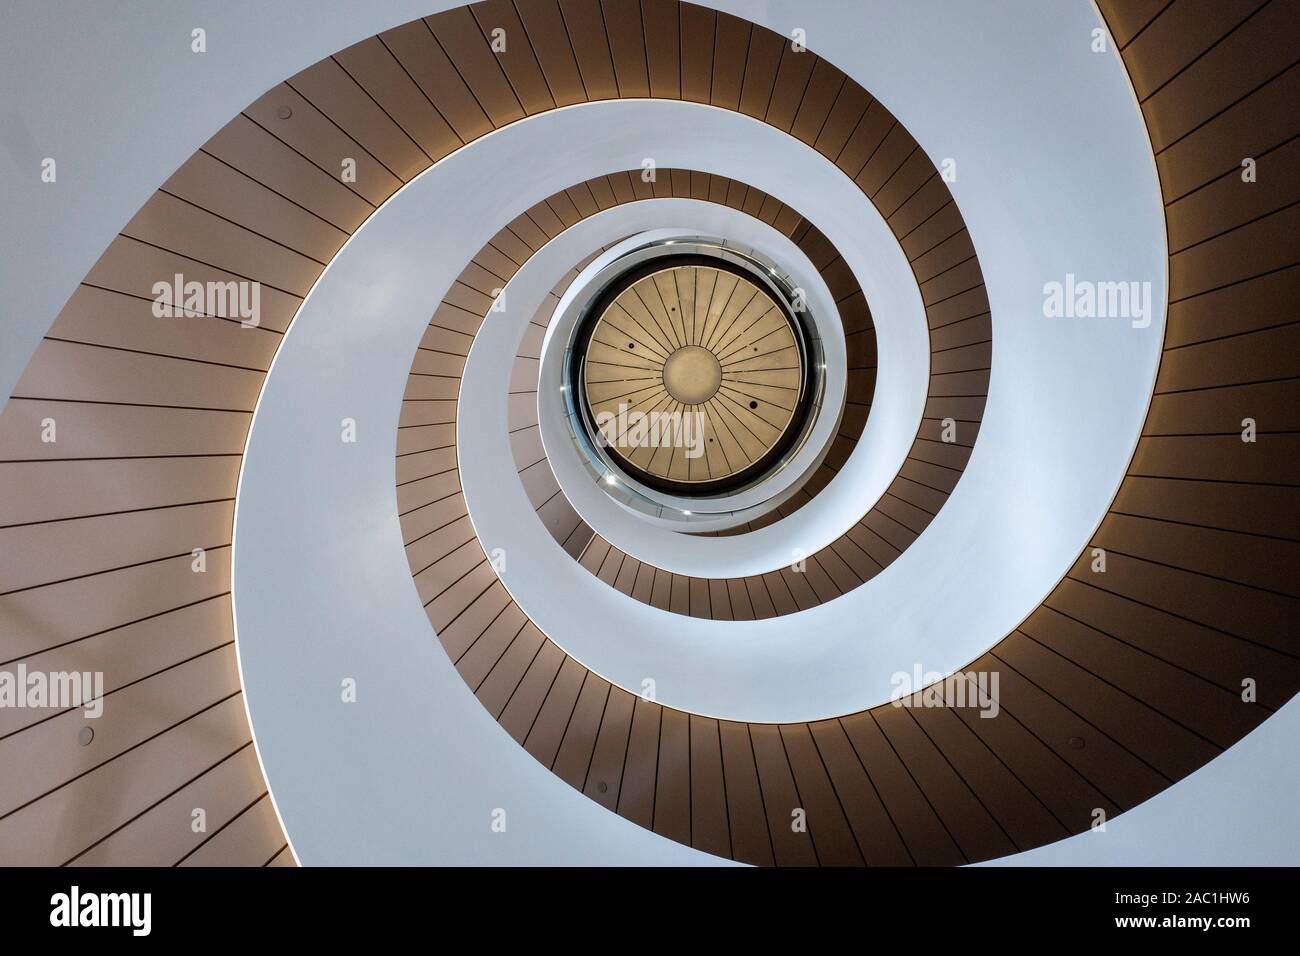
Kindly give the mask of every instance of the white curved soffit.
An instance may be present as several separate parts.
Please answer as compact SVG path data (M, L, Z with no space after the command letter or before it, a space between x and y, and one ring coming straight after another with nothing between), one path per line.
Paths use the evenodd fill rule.
M342 274L355 245L401 210L406 196L382 208L327 271L291 329L260 403L241 482L235 584L243 673L263 760L298 851L306 861L429 859L526 860L545 851L595 861L601 847L641 860L681 859L662 841L579 800L494 727L429 636L402 556L392 498L391 432L404 380L356 379L354 366L408 362L419 332L395 343L363 332L362 316L382 324L414 274L422 279L423 323L458 269L499 224L542 195L531 169L489 179L512 195L464 195L485 173L471 147L412 185L448 178L447 211L460 199L477 203L478 217L453 216L458 235L435 236L437 258L414 261L407 248L390 248L379 271L357 278ZM1009 627L989 610L958 622L956 639L940 654L947 632L934 617L953 595L976 589L990 567L979 540L949 556L922 553L961 496L981 494L972 472L983 457L998 462L999 490L1021 516L1002 527L1003 551L1017 555L986 592L988 607L1006 609L1010 590L1047 592L1109 501L1145 410L1161 330L1159 318L1143 331L1114 322L1042 320L1042 283L1072 273L1084 278L1152 280L1155 303L1163 302L1163 222L1145 136L1116 62L1090 54L1081 38L1096 22L1088 8L1044 9L1028 4L927 16L921 4L798 9L813 44L883 99L936 159L959 156L958 198L979 252L993 306L999 366L1010 363L1016 380L995 376L986 427L965 478L929 532L877 581L906 575L905 562L939 559L938 589L892 605L892 632L855 628L854 644L898 652L933 669L961 665ZM793 618L744 626L745 648L759 668L701 670L718 687L704 713L728 714L771 657L777 628L801 631L803 655L781 661L781 679L762 687L771 719L798 719L817 665L845 648L819 627L835 604ZM528 833L492 845L472 835L494 793L527 801L548 834ZM850 673L815 689L826 713L856 708L864 692L878 699L888 688L889 665ZM1075 466L1068 488L1043 489L1015 480L1034 443ZM339 396L323 405L295 403L293 378L314 375ZM370 710L338 704L338 681L352 675L375 702ZM660 700L673 705L699 691L687 676L680 684L659 679ZM362 445L340 446L338 419L361 412ZM313 341L304 330L333 321L332 341ZM1035 355L1075 360L1065 369L1024 362ZM1069 115L1046 140L1041 119ZM779 18L730 6L783 31ZM1128 438L1125 454L1105 455L1119 433ZM560 121L559 114L500 132L522 135L535 123ZM1004 448L990 447L994 421ZM1027 393L1039 408L1016 408ZM570 162L566 181L585 175ZM406 597L391 602L400 581ZM358 804L375 811L357 819Z

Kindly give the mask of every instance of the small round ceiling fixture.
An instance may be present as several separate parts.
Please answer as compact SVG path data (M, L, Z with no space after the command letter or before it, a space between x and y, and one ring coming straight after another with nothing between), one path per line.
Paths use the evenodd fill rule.
M722 387L723 371L718 355L706 348L698 345L687 345L674 350L663 363L662 376L664 387L672 399L683 405L701 405L712 400Z

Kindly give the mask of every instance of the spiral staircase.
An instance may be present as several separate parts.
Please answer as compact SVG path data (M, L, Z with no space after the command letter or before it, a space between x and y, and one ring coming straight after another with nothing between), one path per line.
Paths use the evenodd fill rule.
M464 7L428 0L420 19L376 9L313 31L314 59L216 126L104 247L57 315L22 315L45 335L22 353L0 424L0 669L104 673L103 717L74 708L0 709L0 863L48 865L264 865L445 862L948 866L1002 859L1094 830L1194 775L1283 708L1300 688L1300 444L1300 270L1300 6L1290 0L1105 0L1051 4L689 3L672 0L487 0ZM256 284L257 319L228 307L159 318L157 283ZM698 457L596 428L621 406L698 423ZM1052 315L1047 286L1079 282L1136 291L1122 316Z

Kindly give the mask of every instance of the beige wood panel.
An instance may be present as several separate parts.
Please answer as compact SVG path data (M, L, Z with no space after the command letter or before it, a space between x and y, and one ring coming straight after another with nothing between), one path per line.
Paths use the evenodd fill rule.
M0 528L17 525L222 500L237 478L238 460L227 457L181 457L165 458L94 460L58 460L0 463ZM29 488L40 488L42 497L34 501L28 493Z
M319 263L328 262L348 238L344 229L321 229L320 217L207 152L199 152L190 158L160 189L155 198L169 196L211 213L232 224L238 223L244 230ZM285 258L290 265L295 260Z
M188 258L215 266L237 276L247 278L256 273L262 283L294 295L303 296L310 288L324 263L260 235L251 229L216 218L206 209L163 192L157 192L122 230L123 235L170 250Z
M230 500L171 508L88 517L0 529L0 546L6 555L22 558L22 564L7 564L0 572L0 595L166 557L190 554L194 548L214 548L228 545L234 503Z
M629 4L613 0L600 0L600 15L606 29L619 96L625 98L650 96L650 79L647 59L645 29L639 4Z
M429 159L436 161L460 146L462 142L431 101L427 99L380 37L371 37L334 55L334 60L423 152Z
M570 45L577 63L585 90L585 99L592 100L616 98L620 95L613 65L611 49L599 0L559 0L558 4ZM620 4L620 16L631 15L631 4Z
M552 767L574 710L587 673L586 669L570 658L566 657L542 704L535 720L528 732L524 744L529 753L545 766Z
M401 185L399 178L378 159L350 137L315 105L296 90L290 80L264 94L244 111L248 118L307 159L320 170L341 180L345 159L356 162L356 180L344 185L372 206L378 206ZM344 106L342 100L349 95L341 77L300 75L293 78L325 108Z
M510 605L507 610L494 620L491 626L481 634L457 661L457 669L469 686L477 691L489 677L498 662L514 643L527 625L526 619L516 606Z
M14 663L30 655L139 622L194 603L226 595L229 588L229 546L221 546L207 550L207 571L195 574L190 552L175 558L147 562L85 577L73 578L0 596L0 623L6 636L5 651L6 663Z
M110 290L82 284L73 295L50 330L47 339L70 343L108 347L132 352L199 361L258 371L265 371L280 343L281 334L273 329L241 325L238 320L227 320L206 316L187 317L179 315L161 320L153 314L153 301Z
M506 41L505 49L495 51L499 62L514 92L526 113L531 114L554 108L557 104L543 76L540 64L529 42L510 44L509 37L524 38L526 34L518 13L511 0L490 0L475 4L469 8L483 34L491 40L496 30L501 30Z
M435 38L494 125L498 127L524 117L524 110L507 77L497 54L490 49L469 8L462 7L449 10L442 14L425 20Z
M542 704L551 688L566 655L551 642L544 640L531 660L526 671L512 690L502 711L499 719L503 727L521 744L525 741L537 717Z
M817 865L820 861L811 835L816 822L809 819L808 810L794 779L780 727L768 724L750 724L748 730L770 837L778 866L802 866ZM802 826L796 826L800 819L802 813Z
M177 864L184 866L267 866L286 846L269 794L264 793L235 817Z
M169 866L187 857L211 834L231 821L258 796L261 778L256 755L250 739L231 754L219 755L211 746L195 751L196 758L213 760L213 764L203 765L192 780L69 861L74 866L132 865L141 866ZM204 811L206 830L197 834L194 830L196 808ZM240 706L239 699L233 699L228 706ZM151 834L147 839L141 833Z
M248 117L241 115L233 120L207 142L197 155L208 155L238 174L239 178L228 178L226 182L242 192L247 189L243 180L265 187L311 215L347 234L357 227L374 208L373 204L348 188L332 170L323 169ZM254 199L244 201L243 205L254 205L261 192L253 189ZM329 241L337 236L327 230L320 241ZM243 221L242 216L228 215L232 220ZM304 221L309 229L315 225Z
M379 177L383 187L394 189L424 168L431 159L360 86L335 58L329 57L316 63L286 81L286 85L319 111L325 118L361 148L362 155L345 154L333 165L340 170L343 158L356 158L358 191L364 191L361 178L369 172L378 174L378 170L365 170L364 160L371 158L392 178ZM297 115L285 118L275 115L282 128L292 128Z
M87 285L131 295L152 303L155 299L154 285L160 280L174 287L176 275L181 275L184 283L218 283L239 293L244 277L212 267L207 264L125 236L119 236L108 248L84 281ZM258 312L254 322L259 329L283 332L301 301L300 297L267 284L257 286ZM235 307L234 297L224 300L217 300L200 312L216 321L210 322L212 330L233 334L234 327L243 333L249 330L235 324L241 317ZM249 285L245 301L251 305L253 292ZM159 328L165 331L167 326L160 324Z
M831 786L840 801L855 843L866 865L910 865L913 861L879 795L838 721L827 721L808 725L816 753L822 760Z
M179 609L160 618L151 618L55 647L23 659L28 673L60 674L85 673L102 675L102 693L110 695L136 682L143 681L228 643L233 629L233 620L228 602L210 599ZM7 707L0 711L0 737L9 736L46 719L77 710L58 707Z
M156 737L0 819L0 858L8 865L49 865L50 860L86 865L173 865L204 837L192 831L193 808L206 809L210 834L243 806L232 806L249 786L262 786L239 695L235 694L162 735Z
M635 698L631 723L628 733L624 773L618 801L618 814L650 830L654 825L656 805L655 787L661 731L662 709L641 698Z
M609 683L586 670L583 683L571 712L551 769L562 779L579 791L584 787L601 721L611 689Z
M487 710L500 721L507 704L514 699L514 695L530 666L539 654L546 642L545 638L535 626L527 623L513 638L476 689L476 694Z
M492 123L434 36L426 21L413 21L379 35L380 39L422 91L461 140L468 143L492 130Z
M239 692L238 676L231 642L218 649L167 670L148 681L131 685L105 697L103 717L88 719L80 709L61 714L0 741L0 758L6 766L24 766L27 770L21 775L7 774L0 782L0 819L42 798L69 782L190 719L194 715ZM79 746L79 733L84 726L91 726L95 736L88 746Z

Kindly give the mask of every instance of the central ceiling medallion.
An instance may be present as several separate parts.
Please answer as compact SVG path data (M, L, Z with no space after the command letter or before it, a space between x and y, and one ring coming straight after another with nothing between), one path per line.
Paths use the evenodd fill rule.
M664 387L673 399L684 405L699 405L712 400L722 386L723 372L719 357L710 349L696 345L687 345L673 351L664 363L662 375Z
M718 495L761 479L802 431L807 409L809 365L801 327L774 287L758 273L727 260L700 255L658 257L618 277L595 301L577 343L582 415L607 458L629 477L649 487L679 495Z

